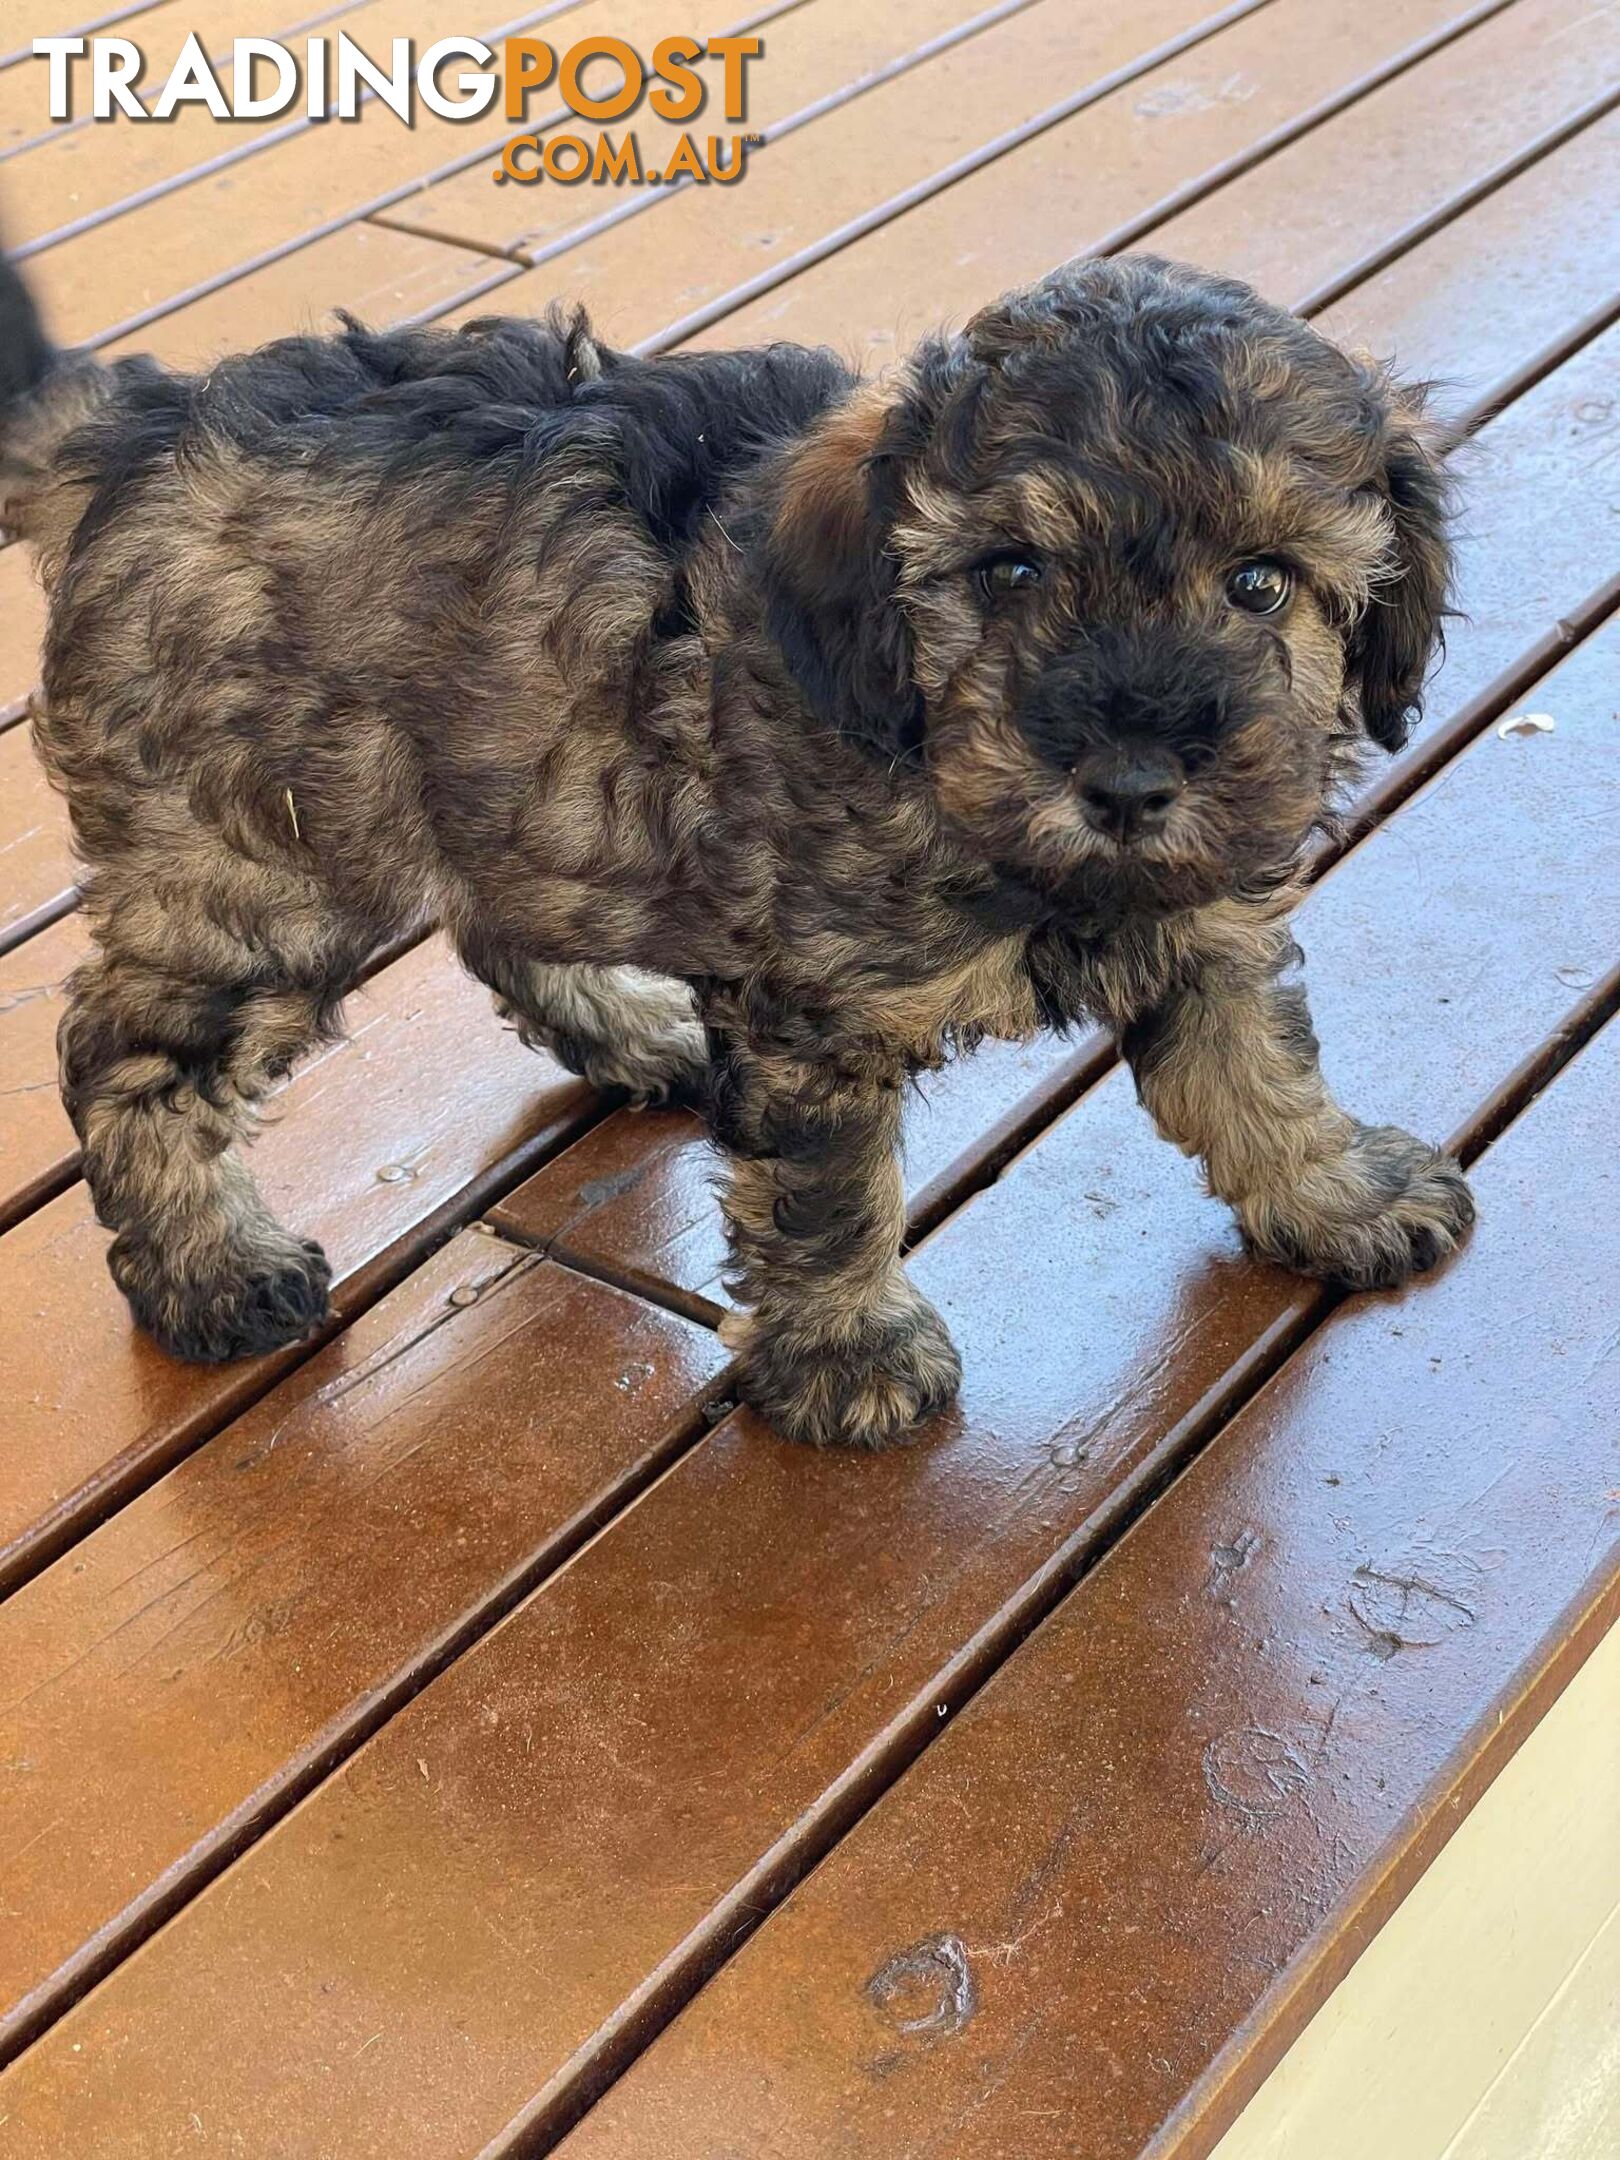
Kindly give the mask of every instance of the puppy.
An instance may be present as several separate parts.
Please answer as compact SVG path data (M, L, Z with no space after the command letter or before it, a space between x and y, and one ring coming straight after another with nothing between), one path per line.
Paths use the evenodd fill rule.
M1358 1124L1324 1088L1288 928L1304 847L1370 740L1394 751L1415 711L1447 599L1446 486L1419 398L1236 283L1140 257L1074 263L923 346L892 380L862 381L829 353L788 347L638 360L602 348L582 317L290 339L192 378L133 359L103 369L51 353L13 273L7 272L0 384L10 395L0 516L34 545L51 598L37 749L69 804L97 953L75 976L60 1033L61 1079L117 1280L142 1324L179 1356L218 1360L302 1338L327 1312L325 1260L269 1216L237 1153L265 1091L319 1037L378 946L438 923L528 1040L601 1085L701 1102L731 1162L727 1207L741 1392L788 1435L876 1447L953 1397L960 1366L943 1324L900 1269L904 1198L896 1157L906 1082L962 1047L1097 1016L1117 1032L1145 1105L1169 1140L1200 1157L1255 1252L1352 1286L1395 1286L1453 1249L1473 1212L1457 1165L1397 1129Z

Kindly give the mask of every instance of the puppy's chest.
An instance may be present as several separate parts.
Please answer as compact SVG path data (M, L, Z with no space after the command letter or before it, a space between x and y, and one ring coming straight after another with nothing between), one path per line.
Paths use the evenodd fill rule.
M843 1024L858 1033L867 1033L890 1044L910 1069L936 1069L957 1052L970 1050L984 1039L1026 1040L1039 1030L1041 1019L1020 938L999 941L936 972L900 981L852 983L844 1001Z
M1124 926L1086 922L1045 925L1032 930L1023 951L1026 973L1041 1027L1061 1029L1087 1018L1118 1026L1162 995L1171 970L1171 941L1164 925L1139 920Z

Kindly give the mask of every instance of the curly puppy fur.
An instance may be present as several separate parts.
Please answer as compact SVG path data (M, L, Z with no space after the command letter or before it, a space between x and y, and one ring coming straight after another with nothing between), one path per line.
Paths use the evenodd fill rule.
M1073 264L925 344L891 380L861 381L828 352L787 348L638 360L603 349L582 317L292 339L188 377L133 359L103 369L48 353L14 276L0 290L0 395L10 395L0 515L34 544L52 598L37 746L69 803L98 951L76 977L60 1035L62 1080L119 1285L162 1344L203 1359L268 1349L318 1325L327 1307L323 1257L268 1216L236 1151L268 1086L319 1036L379 944L436 921L528 1038L599 1083L702 1100L732 1164L727 1198L742 1391L785 1432L818 1443L883 1444L952 1398L960 1367L942 1322L901 1273L900 1111L908 1079L976 1041L1100 1016L1118 1031L1146 1106L1170 1140L1199 1156L1257 1252L1352 1285L1397 1285L1453 1248L1472 1213L1458 1168L1418 1140L1347 1117L1324 1089L1288 930L1304 849L1368 738L1394 750L1416 706L1447 598L1446 489L1420 398L1233 282L1141 257Z

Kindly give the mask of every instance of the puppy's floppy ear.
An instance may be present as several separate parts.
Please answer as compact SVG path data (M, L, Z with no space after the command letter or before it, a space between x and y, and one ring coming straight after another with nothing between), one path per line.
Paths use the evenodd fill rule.
M1422 688L1448 613L1452 563L1448 528L1452 492L1443 465L1438 428L1425 416L1423 389L1398 386L1380 372L1376 385L1384 416L1379 468L1371 484L1385 501L1393 527L1392 562L1351 634L1348 646L1348 671L1358 687L1363 722L1372 738L1392 753L1404 746L1411 721L1421 713Z
M912 679L910 629L896 595L896 567L886 548L898 500L897 456L886 444L890 415L886 401L875 389L864 389L822 420L786 458L774 495L769 522L755 565L765 597L767 624L798 684L816 713L865 746L892 757L915 746L921 734L921 699Z

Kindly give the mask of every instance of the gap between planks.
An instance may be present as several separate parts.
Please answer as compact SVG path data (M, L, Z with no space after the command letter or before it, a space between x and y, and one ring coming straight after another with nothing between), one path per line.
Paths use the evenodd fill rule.
M73 29L60 34L81 35L108 30L132 17L149 12L159 0L123 0L123 4L114 6L86 18ZM31 46L0 53L0 71L32 58Z
M830 112L836 111L995 26L1040 4L1042 0L1001 0L972 16L761 129L750 156ZM530 270L556 254L600 236L602 232L698 184L684 177L668 187L650 188L571 230L557 242L525 253L521 239L506 245L411 223L408 219L376 210L364 212L365 220ZM791 0L791 6L772 9L736 24L721 37L746 32L810 2ZM525 131L537 135L574 117L567 107L555 109ZM436 172L412 191L425 192L453 173ZM457 170L468 170L472 161L462 159ZM1250 0L1251 5L1269 4L1269 0Z
M90 351L136 332L178 310L349 225L357 223L494 154L492 144L349 209L341 215L302 232L96 333L83 344ZM1234 0L1234 5L1142 58L1107 85L1113 89L1210 37L1246 15L1275 4L1275 0ZM512 263L487 281L479 281L428 315L402 318L403 323L429 319L525 272L529 264ZM1517 0L1485 0L1459 27L1457 33L1489 14L1515 4ZM804 5L806 0L789 0L790 5ZM762 14L752 19L757 22L770 19Z
M343 1303L314 1336L272 1355L264 1371L245 1380L227 1401L197 1413L166 1446L131 1462L121 1475L109 1477L52 1526L19 1546L0 1568L0 1605L131 1501L204 1446L406 1280L451 1237L479 1222L484 1214L597 1124L613 1105L598 1095L577 1127L518 1144L489 1169L417 1221L392 1244L361 1264L340 1287Z
M1391 785L1367 798L1358 810L1354 837L1361 837L1491 719L1504 702L1570 643L1570 632L1561 625L1526 656L1527 665L1505 677L1430 743L1424 763L1407 774L1403 785ZM1103 1071L1095 1053L1075 1068L1061 1088L1049 1090L1035 1117L1020 1121L1004 1132L973 1175L932 1198L914 1226L914 1233L925 1232L998 1174L1005 1162L1068 1106ZM1496 386L1458 432L1467 432L1485 413L1497 411L1604 325L1611 315L1599 314L1581 325L1518 374L1513 382ZM1591 626L1611 597L1601 592L1578 611L1574 635ZM1455 24L1424 42L1429 47L1458 33ZM1348 276L1339 282L1341 292L1352 288ZM1208 187L1208 175L1197 184L1201 193ZM637 1294L645 1294L643 1285L631 1284ZM1276 148L1276 135L1265 140ZM1478 200L1478 186L1470 194Z
M787 1898L957 1720L980 1690L1345 1302L1347 1294L1324 1289L1314 1306L1264 1335L1217 1404L1166 1433L1159 1443L976 1633L734 1887L715 1903L679 1949L620 2004L579 2057L579 2075L536 2101L483 2148L478 2160L544 2160ZM1469 1166L1554 1082L1563 1068L1620 1009L1620 972L1618 965L1444 1144Z
M111 222L121 216L245 162L307 132L318 123L305 113L237 144L19 245L10 253L19 263ZM532 31L554 15L580 4L580 0L546 0L546 5L481 33L483 42L493 44L504 37ZM349 10L348 0L279 34L283 39ZM374 103L378 93L364 88L357 99L358 109ZM346 214L340 225L367 214L364 209ZM168 310L159 306L140 319L149 320ZM12 154L21 154L35 145L18 145ZM803 5L806 0L788 0L789 5ZM303 236L303 242L319 236L314 233ZM49 134L40 140L48 142L55 138Z
M482 1597L469 1604L439 1640L418 1653L369 1695L364 1705L277 1786L273 1794L215 1848L175 1870L130 1927L107 1930L97 1952L74 1971L71 1981L0 2038L0 2072L8 2067L89 1992L153 1936L428 1687L674 1471L736 1404L722 1371L711 1393L672 1426L662 1445L601 1489L572 1523L549 1539ZM510 1264L490 1286L491 1290L540 1265L581 1273L478 1222L470 1225L510 1251ZM97 1524L85 1523L78 1534L87 1535Z
M711 326L725 316L957 184L1126 85L1147 68L1136 66L1118 71L956 161L686 317L633 349L641 353L660 352ZM1220 162L1104 239L1093 252L1098 255L1114 254L1163 222L1195 205L1511 6L1518 0L1480 0L1480 4L1409 46L1228 159ZM1239 4L1195 34L1167 42L1151 61L1155 67L1254 10Z

